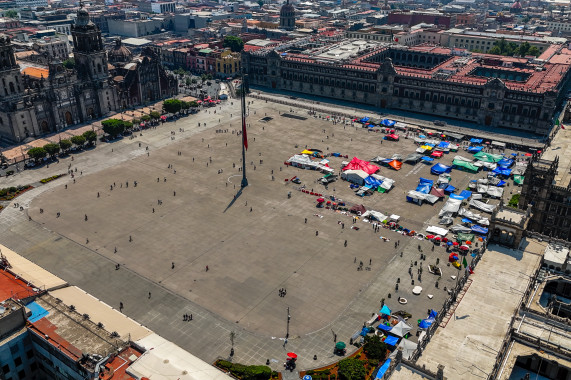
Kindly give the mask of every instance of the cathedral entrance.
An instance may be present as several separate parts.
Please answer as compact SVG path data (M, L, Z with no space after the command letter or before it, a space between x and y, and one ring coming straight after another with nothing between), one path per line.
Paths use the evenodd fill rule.
M48 133L49 131L49 127L47 121L45 121L45 120L41 122L40 126L42 133Z
M492 116L488 115L485 118L485 125L487 126L491 125L492 120Z
M68 126L73 125L73 119L71 114L68 110L65 114L65 119L66 123Z
M89 108L87 112L88 116L92 119L96 118L95 117L95 114L93 108Z

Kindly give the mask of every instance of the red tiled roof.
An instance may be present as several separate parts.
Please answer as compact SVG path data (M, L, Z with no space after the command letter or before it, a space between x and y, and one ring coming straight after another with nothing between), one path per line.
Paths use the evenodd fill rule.
M0 301L3 301L7 299L11 298L19 300L20 299L29 297L38 293L38 291L30 284L29 286L26 282L7 271L0 271Z

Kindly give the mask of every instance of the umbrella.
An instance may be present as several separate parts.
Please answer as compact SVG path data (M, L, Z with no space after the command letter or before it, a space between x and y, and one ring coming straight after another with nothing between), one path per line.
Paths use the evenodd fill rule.
M144 121L143 123L142 121L140 124L141 127L144 127L145 125Z
M469 248L469 247L465 245L463 245L459 247L460 249L465 251L470 249Z
M532 156L532 154L530 153L525 153L525 156L528 157Z
M341 342L337 342L335 347L338 349L344 349L346 348L346 344L344 342L340 341Z
M443 236L442 241L446 243L447 241L448 243L448 240L445 236L444 238Z
M518 153L511 153L512 156L518 156Z
M162 115L161 118L162 120L166 120L168 118L164 115Z
M446 243L448 246L452 246L453 244L453 243L449 241Z
M466 245L470 245L473 243L470 241L466 241L465 243Z
M439 236L437 236L433 239L436 241L440 241L442 238Z
M301 379L304 380L312 380L312 377L310 375L306 375Z
M453 242L453 244L452 242L453 246L457 246L460 244L457 242Z
M287 353L287 356L290 358L295 359L299 356L298 355L292 352L288 352L290 353Z
M319 203L325 202L325 199L323 198L317 198L316 202L317 201Z
M432 239L436 236L432 235L427 235L426 238L428 239Z

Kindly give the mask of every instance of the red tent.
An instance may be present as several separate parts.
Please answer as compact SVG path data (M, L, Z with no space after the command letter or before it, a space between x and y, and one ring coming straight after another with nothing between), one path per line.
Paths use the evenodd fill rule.
M387 141L388 140L399 141L399 136L393 133L392 133L386 136Z
M440 189L433 187L430 192L430 194L434 195L440 198L444 197L445 196L444 189Z
M438 158L442 157L443 153L442 151L435 151L430 155L433 157L438 157Z
M355 157L354 157L349 164L342 169L343 171L348 170L362 170L366 172L368 175L373 174L379 170L379 167L373 165L366 161L361 160Z

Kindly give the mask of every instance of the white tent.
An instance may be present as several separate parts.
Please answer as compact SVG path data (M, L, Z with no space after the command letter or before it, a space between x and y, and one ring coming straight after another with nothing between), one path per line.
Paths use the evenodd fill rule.
M427 234L431 234L443 236L443 237L447 235L448 234L448 230L440 227L434 226L429 226L426 230Z
M387 216L377 211L372 210L368 210L361 216L364 218L368 217L369 218L374 218L374 219L382 222L383 221L387 219Z
M402 321L401 320L398 324L393 327L390 331L390 333L400 337L403 337L412 330L412 327Z
M341 178L353 183L360 185L364 185L364 180L369 176L365 171L361 170L347 170L341 173Z
M459 199L449 198L447 202L444 205L439 213L439 216L442 216L446 214L450 215L451 214L457 213L460 208L462 201L463 200Z
M464 208L463 208L459 210L458 214L472 220L481 225L489 225L489 221L488 218L482 216L482 215L474 213L471 211Z
M470 205L471 206L476 208L480 210L485 212L492 213L496 207L497 206L493 205L487 204L477 200L472 199L469 203Z
M477 186L477 192L480 193L487 193L488 189L488 185L478 183Z
M402 352L402 358L406 360L409 360L416 349L418 345L416 345L418 344L407 339L401 339L401 340L398 345L396 350L393 351L390 355L391 358L395 358L398 350Z
M412 190L408 192L407 197L408 197L415 200L425 201L430 203L433 204L437 201L438 201L439 197L435 196L436 195L422 193L414 190Z
M374 178L379 180L383 182L382 183L380 187L386 189L386 190L390 190L394 185L395 181L394 180L383 176L378 174L372 174L371 176Z
M503 188L495 186L489 186L488 189L487 194L495 198L501 198L503 194L504 190Z
M471 231L471 229L467 227L460 225L455 225L449 228L454 233L470 233Z
M454 158L454 160L464 161L467 162L472 163L472 160L459 155L456 155Z

